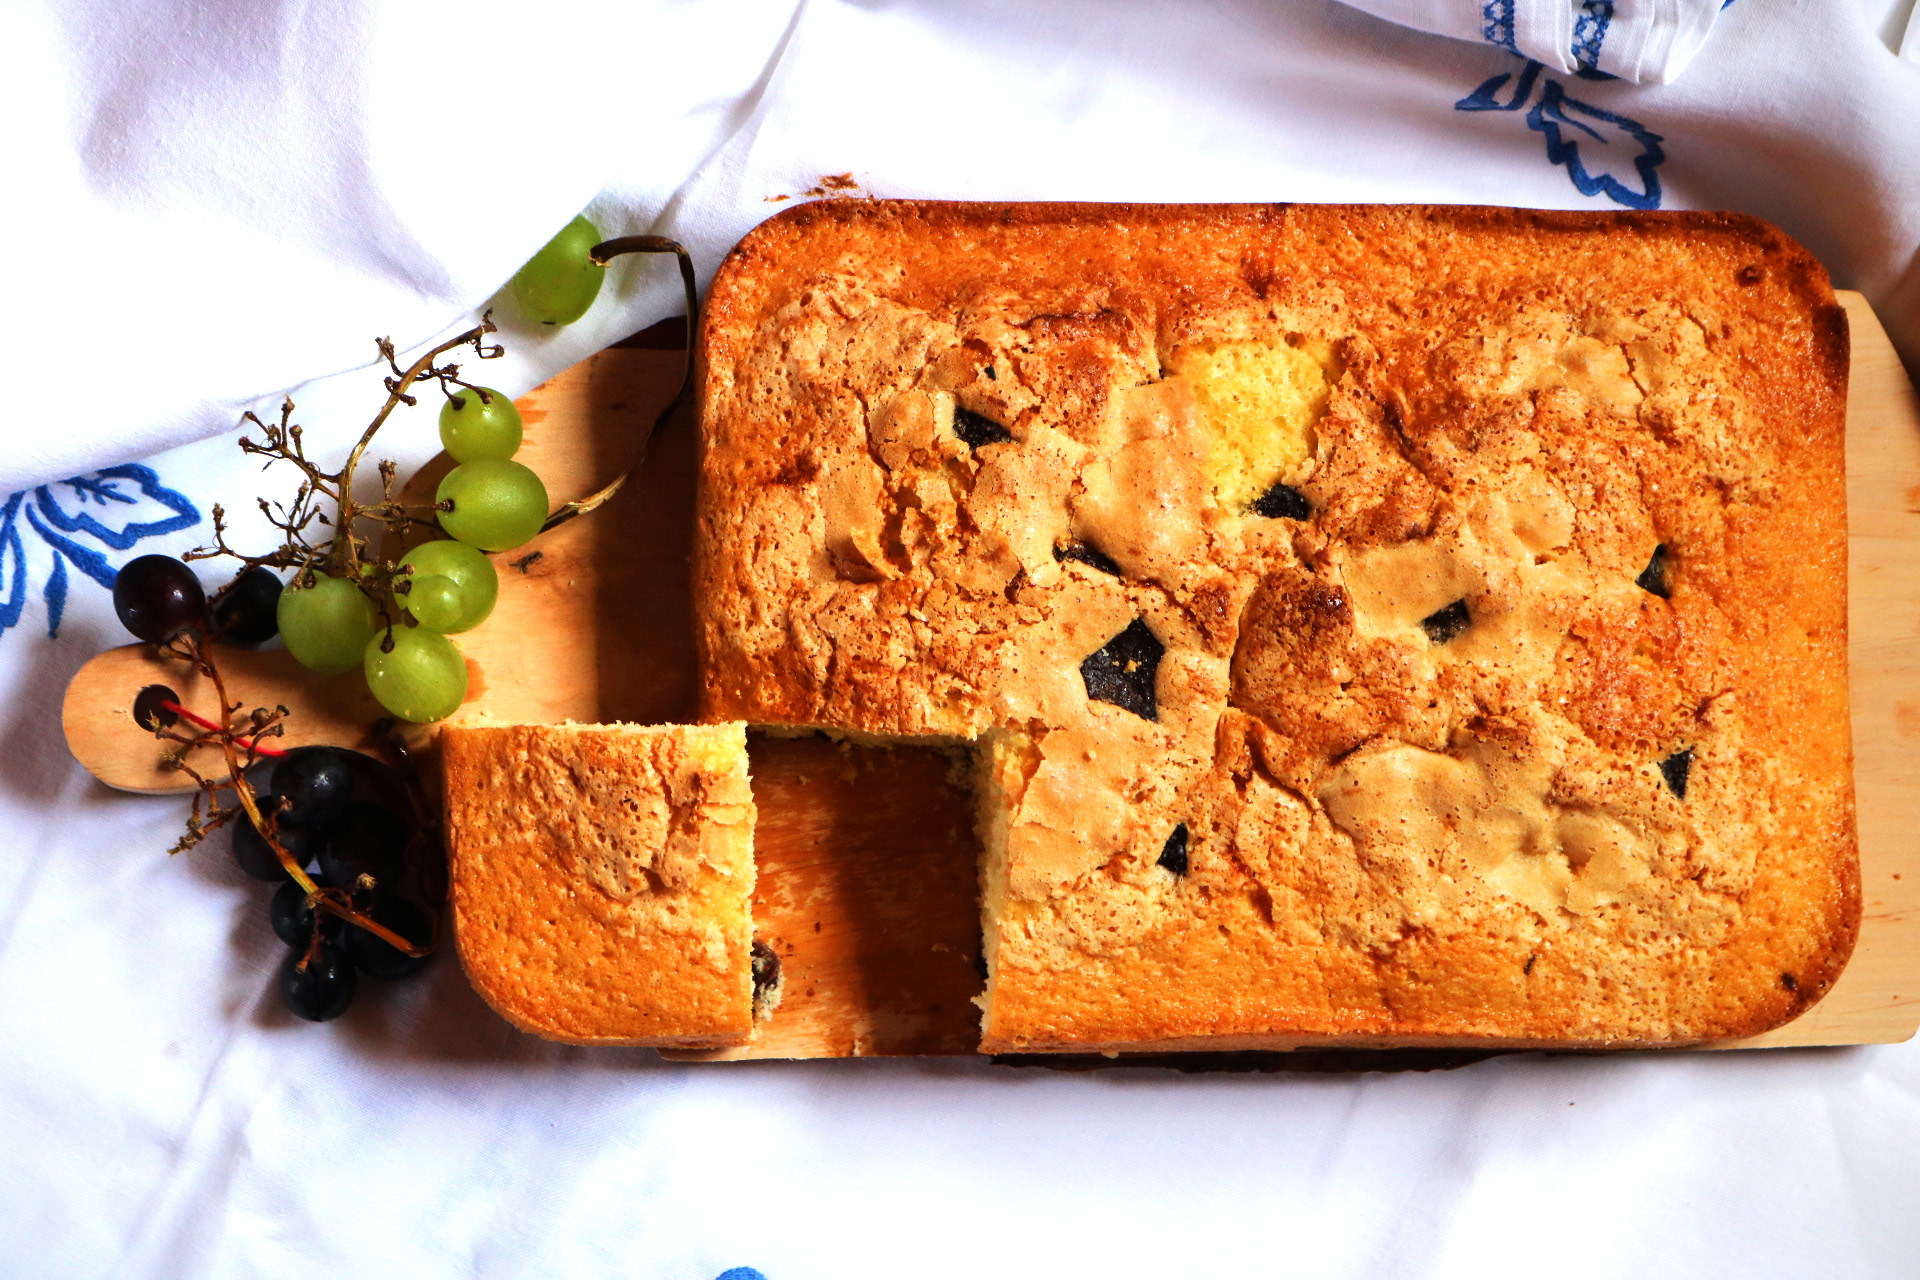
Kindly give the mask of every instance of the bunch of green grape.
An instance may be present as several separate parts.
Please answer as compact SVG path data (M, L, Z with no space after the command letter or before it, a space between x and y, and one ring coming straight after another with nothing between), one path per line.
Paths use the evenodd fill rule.
M382 627L374 600L350 578L313 573L296 578L280 596L277 623L287 648L304 666L327 675L361 668L378 702L395 715L417 723L440 719L457 709L466 696L468 676L464 658L449 636L476 627L490 615L498 595L498 575L486 552L514 549L537 535L548 514L546 486L532 470L512 459L523 437L518 411L505 393L485 388L464 388L448 400L440 414L440 441L458 465L443 479L436 493L441 528L450 537L424 543L405 553L393 585L394 598L407 615Z
M515 549L538 535L549 514L546 488L534 471L512 459L522 441L522 422L516 407L504 393L486 388L462 388L441 409L439 428L443 448L458 463L437 486L436 506L444 539L426 542L406 553L392 588L406 615L383 627L375 601L354 580L313 571L298 576L280 596L277 622L287 648L301 664L321 674L338 674L360 667L377 701L396 716L419 723L451 715L465 699L469 677L464 658L449 636L476 627L490 614L498 594L498 575L485 553ZM568 325L586 313L598 295L606 270L588 255L602 237L585 216L576 218L516 274L512 289L527 317L546 325Z

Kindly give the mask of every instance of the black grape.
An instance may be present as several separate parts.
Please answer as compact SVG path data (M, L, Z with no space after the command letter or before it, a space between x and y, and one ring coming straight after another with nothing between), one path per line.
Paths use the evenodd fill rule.
M277 608L283 584L271 570L257 566L249 569L215 600L213 616L223 641L237 645L258 645L270 639L278 632Z
M394 981L413 975L426 965L428 956L409 956L377 936L357 926L347 925L343 944L349 956L366 976L383 981ZM432 925L426 914L412 903L400 898L387 898L370 914L375 922L416 944L427 944L432 938Z
M291 947L303 949L311 942L315 913L306 903L306 891L295 881L288 878L274 894L270 906L270 921L275 934ZM343 922L330 912L320 912L321 934L330 938L337 935ZM331 887L325 877L314 877L319 887Z
M271 785L274 795L287 806L279 812L282 826L313 827L321 825L336 813L346 801L352 782L350 770L340 753L328 747L310 746L294 749L278 762L273 771Z
M328 1021L341 1015L351 1002L357 986L356 972L344 949L337 942L323 941L304 969L300 967L307 948L297 947L290 950L279 971L278 986L286 1008L296 1016L309 1021Z
M317 851L321 871L336 885L356 891L363 876L372 878L378 891L392 887L404 872L406 847L409 835L407 826L394 812L378 804L356 801L347 805L322 831Z
M232 824L232 849L234 858L241 870L251 877L270 882L288 879L287 872L266 841L243 815ZM297 863L304 868L312 859L312 831L281 825L278 830L280 840ZM263 797L263 808L272 804L272 797Z
M203 587L186 563L169 556L154 554L135 558L117 573L113 589L114 608L121 622L137 638L158 644L202 620L206 603Z

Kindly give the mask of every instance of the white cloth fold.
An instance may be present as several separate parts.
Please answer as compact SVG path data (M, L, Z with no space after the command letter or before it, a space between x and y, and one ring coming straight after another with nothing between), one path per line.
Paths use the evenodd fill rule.
M564 0L533 6L478 0L458 10L346 0L277 5L177 0L131 6L112 0L0 5L0 48L9 54L0 85L0 172L6 173L6 305L0 307L0 356L15 424L0 448L0 492L152 452L231 427L245 407L319 376L368 364L378 335L411 349L462 320L625 167L647 173L652 212L728 135L794 11L792 4L737 0L617 4ZM518 347L571 350L536 340Z
M1489 44L1564 73L1601 73L1639 84L1667 84L1678 78L1699 52L1727 0L1341 0L1347 4L1384 19L1430 33Z

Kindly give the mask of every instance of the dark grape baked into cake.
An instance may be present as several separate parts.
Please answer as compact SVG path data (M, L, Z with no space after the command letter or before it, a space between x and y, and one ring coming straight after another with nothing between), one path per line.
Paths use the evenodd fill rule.
M701 469L694 602L706 719L970 745L977 761L988 980L981 1047L993 1051L1286 1047L1305 1043L1675 1044L1754 1034L1791 1018L1828 989L1851 951L1859 914L1847 704L1844 457L1847 324L1818 263L1766 223L1726 214L1588 214L1424 207L983 205L832 200L786 211L746 237L716 275L700 339Z

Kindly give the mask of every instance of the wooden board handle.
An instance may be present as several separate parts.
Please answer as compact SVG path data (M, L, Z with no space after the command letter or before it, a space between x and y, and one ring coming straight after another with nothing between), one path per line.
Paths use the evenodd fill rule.
M170 751L178 749L135 722L134 699L149 685L163 685L175 691L180 707L213 721L222 714L213 685L184 660L161 653L151 644L133 644L101 653L85 664L68 685L61 713L67 744L77 761L100 781L116 789L146 794L187 793L195 788L190 776L165 764ZM325 678L304 670L284 650L254 651L222 648L217 660L231 696L240 703L242 713L256 706L286 705L292 713L284 723L284 737L273 739L273 746L289 747L319 743L368 750L374 746L371 727L385 715L357 671ZM209 752L204 772L220 768Z

